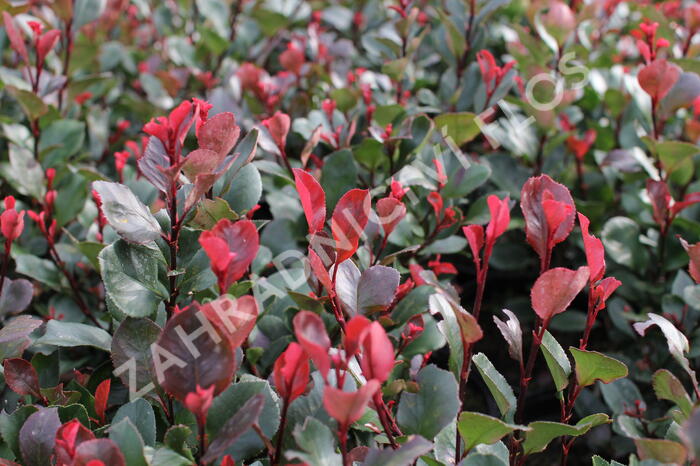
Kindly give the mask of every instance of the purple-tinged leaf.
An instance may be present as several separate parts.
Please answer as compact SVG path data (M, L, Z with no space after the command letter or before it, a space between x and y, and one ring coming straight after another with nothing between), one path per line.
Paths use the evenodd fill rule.
M224 455L225 451L243 434L254 424L257 422L265 403L265 397L261 394L257 394L249 399L223 426L219 431L216 437L210 445L205 456L201 459L204 464L210 463Z
M55 444L56 433L61 425L57 408L41 408L27 419L20 430L19 437L19 442L23 460L26 466L50 466Z

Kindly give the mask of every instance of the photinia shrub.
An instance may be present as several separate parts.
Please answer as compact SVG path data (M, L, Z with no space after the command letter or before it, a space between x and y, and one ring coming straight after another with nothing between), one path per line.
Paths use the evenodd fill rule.
M687 0L499 0L227 1L20 0L0 3L0 377L0 464L33 466L310 465L626 465L697 464L700 457L700 388L697 377L700 319L700 3Z

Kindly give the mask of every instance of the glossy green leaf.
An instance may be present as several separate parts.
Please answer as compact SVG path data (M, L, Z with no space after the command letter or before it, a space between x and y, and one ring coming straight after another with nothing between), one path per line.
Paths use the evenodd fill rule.
M575 362L575 370L577 381L580 386L584 386L592 385L597 379L605 383L609 383L620 378L627 376L628 371L626 365L615 359L598 352L582 350L572 347L569 348Z

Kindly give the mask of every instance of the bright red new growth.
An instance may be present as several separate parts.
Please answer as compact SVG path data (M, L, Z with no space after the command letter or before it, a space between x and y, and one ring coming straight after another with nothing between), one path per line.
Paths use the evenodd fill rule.
M228 296L222 296L215 300L200 306L200 311L206 316L208 320L214 324L229 341L231 348L235 349L241 346L247 338L255 325L259 312L257 300L251 295L245 295L233 300Z
M376 211L379 218L379 222L384 232L384 236L387 237L393 232L396 227L406 215L406 206L399 200L393 197L389 197L378 200L376 206Z
M655 104L665 97L680 77L680 69L675 65L668 62L664 59L657 59L646 65L638 72L638 81L643 90L652 98L652 102Z
M357 354L360 350L360 345L364 338L372 322L364 316L360 314L354 316L347 322L344 337L344 347L347 359Z
M330 362L329 351L331 347L331 343L326 331L323 321L319 315L309 311L301 311L293 318L293 323L295 335L300 344L308 354L325 379L330 368Z
M361 366L364 376L368 379L374 379L381 383L387 380L390 373L394 366L395 361L394 356L394 349L392 344L384 329L379 322L374 321L370 324L362 341L362 353Z
M209 388L205 389L197 385L195 391L187 394L184 400L184 405L190 412L194 414L196 418L203 422L205 419L213 401L215 386L211 385Z
M549 322L554 315L564 312L575 298L588 282L589 274L589 269L585 265L575 270L560 267L551 269L544 272L536 281L531 290L531 303L534 310L539 317L545 322Z
M295 168L293 170L296 187L300 197L310 234L314 234L319 231L323 230L326 219L326 214L325 193L323 189L316 179L309 173L301 169Z
M501 200L495 195L489 195L487 201L491 217L486 229L486 234L487 242L495 243L495 240L503 234L507 229L510 222L510 200L508 196Z
M228 155L235 145L240 135L240 129L236 124L234 115L230 113L226 112L214 115L212 118L206 120L197 130L197 139L200 148L210 150L218 154L222 157Z
M590 220L584 215L578 212L578 218L581 229L584 244L584 248L590 275L590 282L595 283L602 279L605 273L605 259L604 248L601 240L589 233Z
M273 376L275 387L281 397L289 403L300 396L305 392L310 373L309 358L302 346L293 341L280 356L276 359L273 369Z
M381 385L377 380L370 380L355 392L345 392L331 386L326 386L324 390L323 405L328 414L339 423L341 430L346 431L349 426L361 417L369 401Z
M56 433L55 446L54 450L57 466L67 466L72 465L77 446L84 442L95 439L93 432L88 429L78 420L74 419L62 425Z
M557 244L565 240L573 229L575 217L575 206L569 190L563 185L555 182L547 175L529 178L521 190L521 207L526 224L526 239L540 257L542 269L546 268L552 248ZM570 207L563 216L562 208L550 201L556 201ZM549 208L545 209L545 201L548 201ZM550 225L558 225L554 230ZM550 210L549 215L545 210Z
M291 121L290 116L279 111L276 111L273 116L262 121L262 125L268 130L272 139L280 150L283 153L286 143L286 139L290 129Z
M108 378L101 382L98 386L95 392L95 411L101 423L105 425L106 419L105 415L111 386L111 379Z
M29 65L29 57L27 49L24 42L24 39L21 32L16 28L12 16L7 11L3 11L3 19L6 33L10 41L10 44L13 50L22 58L26 65Z
M221 293L226 293L231 285L242 277L245 273L257 254L259 247L259 236L256 226L252 221L245 219L234 222L227 219L222 219L211 230L203 232L198 240L210 258L212 270L218 278L218 284Z
M337 265L353 256L359 246L359 240L367 224L371 208L371 198L368 190L356 189L352 189L345 194L338 202L334 210L331 222L332 232L336 245L337 256L335 262Z

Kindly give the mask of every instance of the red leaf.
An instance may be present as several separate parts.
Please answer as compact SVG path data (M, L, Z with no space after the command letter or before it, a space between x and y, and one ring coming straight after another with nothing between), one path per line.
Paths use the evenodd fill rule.
M654 102L658 102L663 99L680 77L680 70L676 65L669 63L664 59L657 59L642 68L638 74L638 81L643 90L648 93Z
M30 395L40 400L44 398L40 392L40 387L37 373L33 366L26 360L19 358L11 358L3 360L3 367L6 384L16 393L20 395Z
M323 286L331 297L335 295L335 291L333 288L332 280L329 273L318 254L311 248L308 249L309 262L312 270L318 280Z
M308 353L314 363L325 379L330 368L330 359L329 352L331 345L325 326L320 316L310 311L303 310L296 314L293 320L294 331L297 339L306 352Z
M579 212L578 217L581 228L586 258L590 273L590 282L595 283L603 278L605 271L605 260L604 247L602 241L589 233L589 227L590 223L588 218Z
M555 315L565 311L574 299L587 283L589 275L589 269L585 266L581 266L576 271L564 268L555 268L545 271L536 281L531 291L531 298L532 306L538 316L546 323Z
M290 116L279 111L277 111L273 116L262 121L262 125L266 127L273 140L280 150L283 151L286 144L286 140L291 124Z
M252 221L246 219L233 222L227 219L221 219L212 230L204 231L200 236L199 241L207 253L212 263L212 269L219 279L219 285L221 293L226 293L231 285L242 277L245 273L257 254L259 247L259 237L257 229ZM225 242L228 251L224 250L221 240Z
M700 192L695 192L685 195L682 201L673 203L671 207L671 214L673 218L679 213L686 208L692 205L700 202Z
M555 182L547 174L536 177L531 177L524 185L521 192L521 207L526 224L526 237L528 242L542 259L547 256L549 246L563 241L573 229L575 217L575 206L569 190L563 185ZM570 213L554 232L550 233L544 208L543 202L549 195L545 197L545 192L549 192L552 199L571 206Z
M549 232L555 232L563 222L564 223L569 218L573 211L571 206L553 199L545 198L542 203ZM551 237L548 246L549 249L553 248L557 242ZM548 197L549 192L545 192L545 196Z
M359 314L357 314L348 321L346 326L344 340L344 347L347 358L350 358L359 352L361 342L362 342L372 322L364 316Z
M689 257L689 273L696 283L700 283L700 242L690 245L682 238L680 238L681 243L687 253Z
M484 228L480 225L469 225L462 228L464 235L468 241L477 270L479 270L481 261L480 254L482 248L484 244Z
M197 386L206 387L215 386L214 394L217 395L227 388L235 371L236 362L234 352L227 338L207 318L196 306L190 306L170 318L156 343L152 346L153 362L158 382L165 391L180 401L184 401L187 394L196 391Z
M336 250L337 252L336 265L352 257L359 245L359 239L367 224L371 207L371 198L368 190L354 189L349 191L338 201L333 214L331 222L333 236L336 242Z
M111 439L101 438L82 442L76 449L76 454L74 460L73 466L92 466L100 463L93 463L93 461L99 461L110 466L125 466L125 460L123 455L119 448Z
M401 201L392 197L388 197L379 200L376 205L376 209L385 237L388 237L393 231L398 224L406 215L406 206Z
M362 344L362 355L361 366L364 376L368 379L375 379L381 383L386 381L395 363L393 346L381 324L375 321L371 323L366 334L363 339Z
M84 442L95 439L94 433L84 426L76 419L62 425L58 430L56 434L55 447L56 466L68 466L73 464L73 460L77 446Z
M309 173L301 169L295 168L293 171L295 180L296 188L299 194L309 229L309 233L314 234L319 231L323 230L326 219L325 193L323 189L316 179Z
M43 34L40 38L37 45L37 57L39 62L42 64L46 56L53 48L56 44L60 36L60 30L50 30Z
M247 338L255 325L259 312L257 301L254 296L249 295L245 295L236 299L226 296L222 296L215 300L200 306L200 309L211 323L217 326L221 333L228 338L230 345L233 349L240 347Z
M611 295L622 283L618 280L613 277L608 277L602 280L601 280L599 284L594 287L592 291L593 295L593 299L596 304L595 310L599 311L605 308L607 300Z
M381 385L377 380L370 380L355 392L345 392L331 386L325 386L324 393L323 403L327 413L339 423L342 429L346 430L350 425L361 417L369 401Z
M26 65L30 63L28 54L22 34L15 26L12 16L7 11L3 11L3 17L6 33L10 41L10 44L14 51L20 55Z
M652 205L654 221L658 224L661 229L665 229L667 226L667 221L672 198L667 185L664 181L657 181L652 179L648 179L646 184L647 192Z
M193 392L187 394L183 403L188 410L198 419L205 420L210 407L213 401L214 386L205 389L197 385L196 390Z
M441 196L438 192L432 192L428 195L427 199L433 208L437 223L439 223L441 219L444 206L443 200Z
M101 382L98 386L95 392L95 401L94 403L95 411L102 424L106 423L105 422L105 415L110 391L111 383L111 379L108 378Z
M214 116L202 124L197 133L197 138L200 148L210 150L218 154L222 158L229 154L235 145L240 135L240 129L236 124L234 114L225 111Z
M501 236L507 229L510 222L510 200L508 195L502 200L494 195L490 195L487 200L491 218L486 229L486 235L487 241L493 244L497 238Z
M292 342L282 354L276 359L273 369L273 376L275 388L286 403L290 403L305 392L309 377L310 370L308 355L298 343Z
M235 462L231 456L230 455L226 455L223 459L220 466L235 466Z

